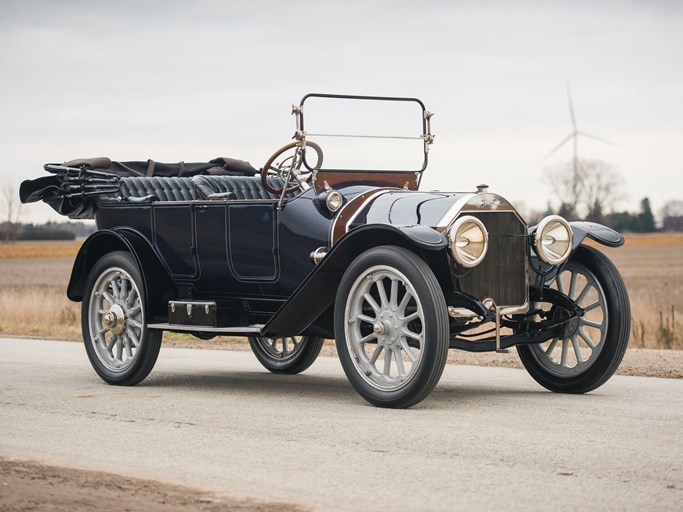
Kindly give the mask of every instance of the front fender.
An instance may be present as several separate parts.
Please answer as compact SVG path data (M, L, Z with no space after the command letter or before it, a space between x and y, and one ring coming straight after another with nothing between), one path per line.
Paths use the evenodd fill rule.
M321 262L307 277L262 329L262 334L269 337L276 337L294 335L301 333L320 317L334 302L339 283L346 269L357 256L366 250L377 246L390 245L403 247L422 256L442 283L444 275L450 280L447 252L448 242L445 236L431 228L418 225L403 225L369 224L351 230L338 241Z
M572 229L574 242L573 247L574 252L582 242L587 237L597 242L610 247L619 247L623 245L625 241L623 236L616 231L606 226L594 222L578 221L574 221L569 223Z
M588 238L608 247L619 247L623 245L625 241L624 237L619 233L611 228L597 223L584 221L573 221L569 223L572 230L573 236L572 256L587 237ZM530 253L529 275L531 283L537 282L539 277L538 269L543 270L544 282L552 282L555 278L562 265L550 269L549 265L542 263L538 257L532 249ZM530 233L533 233L535 227L530 229Z

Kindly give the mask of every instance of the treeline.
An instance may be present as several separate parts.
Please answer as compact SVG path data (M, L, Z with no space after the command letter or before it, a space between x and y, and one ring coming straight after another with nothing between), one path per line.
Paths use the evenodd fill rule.
M675 199L667 201L658 213L660 224L656 223L649 198L642 198L639 212L615 211L615 207L625 196L623 189L624 180L615 167L604 161L589 159L579 159L544 169L544 179L550 187L552 194L559 202L560 207L554 210L549 202L546 214L557 214L569 220L584 220L604 224L618 231L644 233L661 230L668 231L683 231L683 201Z
M606 225L618 231L623 232L646 233L660 231L683 231L683 214L672 206L678 206L678 201L669 201L660 213L660 223L658 224L652 210L649 198L645 197L641 200L639 212L615 211L603 214L600 208L589 209L585 215L578 215L576 206L564 203L555 211L549 204L545 215L557 214L569 220L581 220L594 222Z
M651 209L649 198L644 198L641 202L640 212L634 213L625 211L619 212L613 212L604 216L604 224L618 231L641 233L655 232L657 229L654 216Z
M50 222L42 224L36 224L30 223L26 224L5 222L0 225L1 240L7 241L28 240L74 240L79 237L86 237L96 231L96 227L94 223L82 222Z

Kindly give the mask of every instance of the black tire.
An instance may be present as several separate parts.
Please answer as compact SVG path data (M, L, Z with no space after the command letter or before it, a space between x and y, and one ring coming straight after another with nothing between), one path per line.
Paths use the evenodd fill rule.
M298 374L309 368L317 358L321 350L324 340L323 338L310 336L296 337L270 338L249 336L249 343L254 354L261 364L272 373L279 374ZM282 349L278 348L278 344L282 345Z
M91 270L86 282L82 305L82 332L87 355L95 371L105 382L115 385L134 385L142 381L151 371L157 359L162 339L162 332L148 330L146 314L147 306L144 283L139 269L131 254L127 252L113 252L100 258Z
M350 383L363 398L373 405L389 408L407 408L425 399L437 384L445 367L449 343L449 329L447 309L441 287L428 265L411 251L396 246L384 246L371 249L358 256L346 270L337 292L335 308L335 325L336 345L342 366ZM382 370L376 367L382 355Z
M602 385L614 374L622 360L630 338L630 304L626 287L617 269L606 256L594 248L581 245L564 266L561 273L562 290L587 311L584 317L580 317L570 324L561 336L539 345L518 346L517 350L524 367L539 384L554 392L579 394L591 391ZM556 278L552 286L558 287ZM589 340L594 347L589 346Z

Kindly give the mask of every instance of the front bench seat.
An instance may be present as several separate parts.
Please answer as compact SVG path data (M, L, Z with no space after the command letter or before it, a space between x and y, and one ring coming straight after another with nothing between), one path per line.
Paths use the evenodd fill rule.
M246 177L247 176L202 175L198 175L191 178L200 194L206 199L252 200L265 199L271 200L280 198L264 189L261 182L260 176ZM274 188L278 188L282 187L283 180L275 177L268 177L268 181ZM285 197L293 197L296 193L288 193Z

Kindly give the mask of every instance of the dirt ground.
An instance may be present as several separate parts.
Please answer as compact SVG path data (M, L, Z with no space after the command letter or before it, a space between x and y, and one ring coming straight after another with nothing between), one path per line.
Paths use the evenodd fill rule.
M74 512L95 510L102 512L142 511L149 512L183 512L187 511L214 512L277 512L291 512L308 510L299 506L278 502L261 502L228 498L184 487L167 485L152 481L125 477L106 473L43 465L34 462L0 459L0 509L4 512L24 512L28 511L51 512Z

